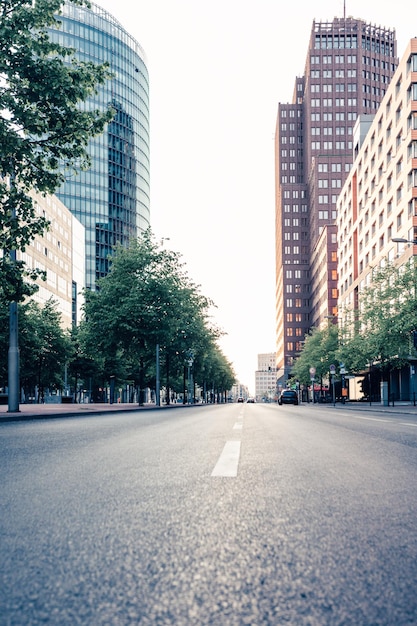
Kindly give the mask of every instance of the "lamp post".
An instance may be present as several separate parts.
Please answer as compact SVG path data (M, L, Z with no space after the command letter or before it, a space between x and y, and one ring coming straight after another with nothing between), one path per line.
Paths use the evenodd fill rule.
M188 404L193 404L193 382L192 369L194 358L193 353L194 352L190 351L188 359Z
M415 245L417 245L417 239L410 240L405 238L392 238L391 241L395 243L407 243Z
M18 311L17 302L15 301L10 303L9 318L9 339L8 362L8 412L19 412L19 357L18 334Z
M9 338L8 361L8 412L19 412L19 388L20 384L19 367L18 321L18 305L16 299L9 304ZM14 267L16 264L16 249L12 249L9 253L10 261ZM16 209L13 201L13 206L11 218L12 223L16 221ZM11 192L14 188L14 175L10 175L10 186Z
M159 344L156 344L156 379L155 400L155 405L159 407L160 405L160 348Z
M392 238L392 242L397 243L409 244L413 245L417 245L417 237L412 240L411 240L404 238ZM410 366L410 376L413 380L415 374L415 370L413 366ZM416 402L415 399L415 391L413 389L414 402L414 406ZM415 331L413 331L413 337L415 337ZM416 342L414 338L414 343L416 347ZM388 405L389 403L389 397L388 399Z

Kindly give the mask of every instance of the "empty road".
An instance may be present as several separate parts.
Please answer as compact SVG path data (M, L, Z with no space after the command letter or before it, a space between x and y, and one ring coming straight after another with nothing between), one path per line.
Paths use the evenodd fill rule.
M318 405L284 406L257 404L231 404L146 411L120 415L88 416L0 424L0 624L9 626L54 625L58 626L179 625L401 626L417 623L417 415L387 415L377 412Z

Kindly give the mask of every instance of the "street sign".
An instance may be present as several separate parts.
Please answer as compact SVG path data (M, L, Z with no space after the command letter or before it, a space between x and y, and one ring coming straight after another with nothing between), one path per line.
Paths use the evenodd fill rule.
M334 375L336 372L336 366L333 364L331 364L329 370L330 368L330 374Z
M316 372L316 368L314 367L310 367L309 372L311 376L314 376Z

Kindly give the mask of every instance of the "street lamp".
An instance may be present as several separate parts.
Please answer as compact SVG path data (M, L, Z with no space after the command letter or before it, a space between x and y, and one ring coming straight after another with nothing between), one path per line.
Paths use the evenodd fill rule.
M391 241L395 243L407 243L415 245L417 245L417 239L411 240L404 238L392 238Z
M192 368L194 360L194 356L192 351L190 350L187 362L188 364L188 404L193 404L193 375Z

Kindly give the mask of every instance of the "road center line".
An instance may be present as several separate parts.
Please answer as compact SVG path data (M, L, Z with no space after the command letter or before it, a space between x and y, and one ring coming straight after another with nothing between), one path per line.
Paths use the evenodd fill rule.
M237 477L237 472L240 454L241 441L227 441L219 458L211 474L212 477Z
M233 427L234 430L242 430L243 426L243 424L241 423L235 423Z

